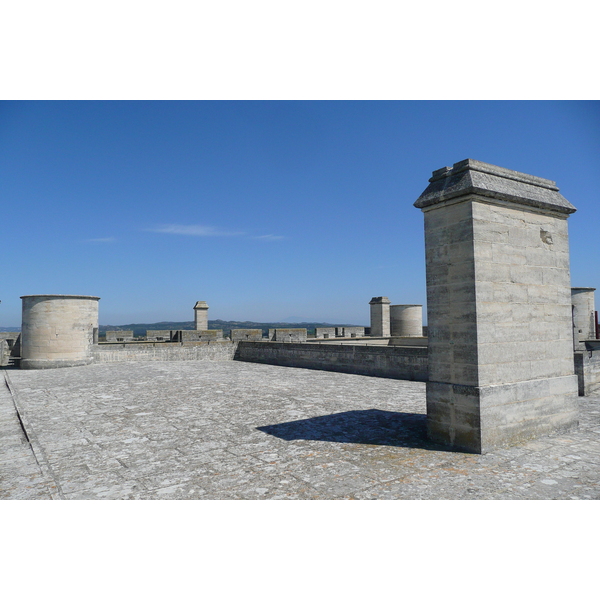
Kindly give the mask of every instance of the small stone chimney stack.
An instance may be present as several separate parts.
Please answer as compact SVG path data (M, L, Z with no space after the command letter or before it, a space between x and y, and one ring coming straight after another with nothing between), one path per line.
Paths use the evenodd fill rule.
M371 337L390 337L390 302L388 297L383 296L381 297L373 297L369 304L370 304L370 313Z
M204 301L197 301L194 307L194 313L195 331L203 331L208 330L208 313L209 305Z

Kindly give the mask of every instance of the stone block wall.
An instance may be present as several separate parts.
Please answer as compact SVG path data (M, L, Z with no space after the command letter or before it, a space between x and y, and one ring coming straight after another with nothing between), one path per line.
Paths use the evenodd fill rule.
M427 381L427 349L415 347L359 346L345 345L243 342L239 342L234 358L236 360L284 366L322 370L417 381Z
M575 369L578 379L578 390L580 396L600 395L600 341L596 342L587 341L585 350L575 352L574 357Z
M98 305L99 297L93 296L59 295L29 295L21 297L23 302L21 336L21 369L41 369L85 365L91 362L91 350L95 342L98 330Z
M231 329L231 341L262 341L263 335L262 329Z
M358 326L345 326L336 328L336 336L339 337L349 338L358 337L365 337L365 328Z
M320 339L331 339L336 337L336 333L337 329L336 327L326 327L322 328L315 328L315 338Z
M106 342L114 342L133 341L134 336L132 330L119 330L115 331L106 331Z
M577 382L573 367L573 347L567 216L576 210L559 192L554 182L468 159L433 173L429 186L414 205L423 210L425 219L429 362L429 381L427 389L428 432L432 439L462 449L478 452L576 426L578 417Z
M173 341L179 341L183 342L194 341L214 341L223 338L223 330L179 330L172 332L171 339Z
M171 330L146 330L146 341L171 341Z
M186 344L176 343L144 343L102 344L95 346L92 351L94 362L100 363L130 361L168 361L195 360L199 361L208 360L233 360L236 344L229 341L218 341L214 342L190 342Z
M305 342L307 339L307 328L276 328L274 329L269 329L269 333L268 337L269 341L288 342Z

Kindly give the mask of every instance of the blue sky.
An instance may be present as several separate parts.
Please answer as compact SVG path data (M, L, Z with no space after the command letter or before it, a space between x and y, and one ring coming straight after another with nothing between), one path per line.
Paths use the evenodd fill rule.
M20 326L21 295L50 293L100 295L100 324L192 319L196 300L208 301L210 319L273 321L295 318L368 325L370 297L387 295L394 304L425 304L423 216L413 205L434 170L469 157L556 181L563 195L579 209L570 219L572 286L600 288L600 254L597 242L600 220L597 178L600 171L600 101L5 101L0 103L0 160L4 259L0 290L0 326Z

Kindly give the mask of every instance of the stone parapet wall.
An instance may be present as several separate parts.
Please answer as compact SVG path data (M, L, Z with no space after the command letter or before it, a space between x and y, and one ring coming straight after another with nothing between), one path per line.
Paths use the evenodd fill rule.
M113 330L109 331L107 330L105 334L106 342L133 341L134 336L132 330Z
M172 336L171 330L146 330L146 339L149 341L170 341Z
M274 329L269 329L268 338L270 341L285 342L305 342L307 339L307 328L276 328Z
M585 351L574 353L575 372L578 378L578 390L580 396L586 396L600 394L600 342L594 343L587 342Z
M321 328L315 328L315 339L332 339L336 337L336 333L337 327L325 327Z
M344 337L348 338L355 337L365 337L365 328L361 326L346 326L342 327L336 327L336 335L339 337Z
M192 360L232 360L235 352L236 343L228 341L218 341L214 342L204 342L172 343L163 342L153 343L134 343L102 344L95 346L92 351L93 360L97 363L131 361L169 361Z
M415 347L357 346L348 345L263 342L239 342L234 358L236 360L268 364L348 373L407 380L427 381L427 349Z
M231 341L261 341L263 338L263 334L262 329L231 329Z

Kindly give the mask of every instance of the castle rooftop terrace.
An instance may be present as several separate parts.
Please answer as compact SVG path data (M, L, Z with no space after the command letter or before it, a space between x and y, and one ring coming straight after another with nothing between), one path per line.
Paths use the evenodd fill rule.
M580 398L580 428L567 434L558 434L480 455L449 451L426 440L425 383L231 361L120 362L49 370L5 370L13 395L4 384L0 389L0 499L522 499L600 499L600 396ZM14 405L18 407L31 444L22 433Z

